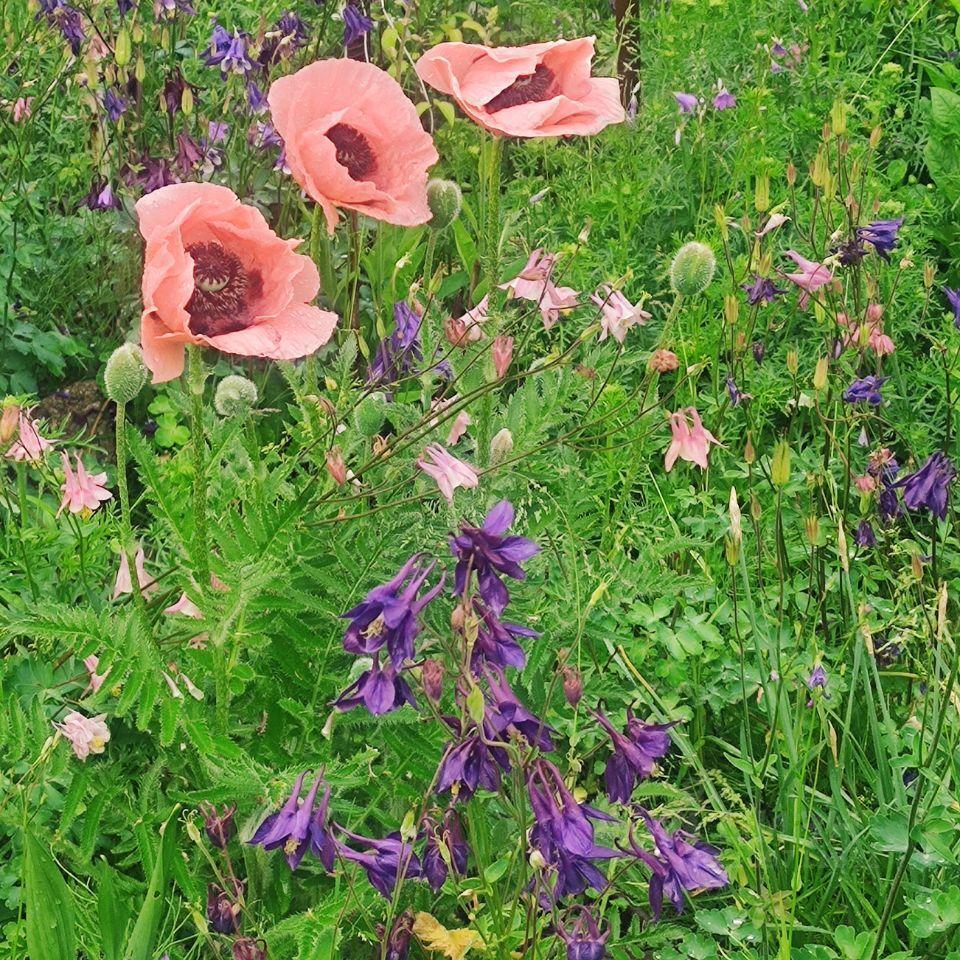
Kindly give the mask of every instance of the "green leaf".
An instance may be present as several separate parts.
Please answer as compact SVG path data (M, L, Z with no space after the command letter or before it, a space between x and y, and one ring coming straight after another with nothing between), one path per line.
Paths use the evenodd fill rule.
M77 953L73 896L56 863L46 848L28 831L25 835L25 849L23 875L26 900L26 938L30 956L41 960L75 960Z
M124 953L124 960L144 960L153 956L156 939L164 907L168 865L173 854L176 808L161 829L162 837L146 895Z
M121 960L124 936L130 913L128 902L119 895L116 887L115 872L105 861L100 865L100 873L97 891L97 906L101 937L101 948L104 960Z
M923 939L946 931L960 923L960 887L954 885L946 889L929 891L910 903L910 908L906 920L906 925L916 937Z

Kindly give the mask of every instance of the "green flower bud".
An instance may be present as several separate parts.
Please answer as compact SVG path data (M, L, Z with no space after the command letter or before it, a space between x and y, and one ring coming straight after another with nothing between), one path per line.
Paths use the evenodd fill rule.
M131 343L125 343L116 349L108 359L104 373L104 382L108 397L119 404L125 404L133 400L145 385L148 374L140 347Z
M710 247L696 241L685 244L675 255L670 268L670 279L672 288L676 294L687 296L695 296L703 292L711 282L716 268L716 258Z
M438 230L442 230L451 224L460 214L462 202L462 193L456 182L434 178L427 183L427 197L428 205L432 215L431 226Z
M214 402L215 409L224 418L245 417L256 403L258 398L258 392L254 383L245 377L237 375L231 375L224 378L218 385L215 393Z
M384 421L384 406L381 400L374 396L367 396L357 406L353 415L356 429L363 437L372 438L379 433Z

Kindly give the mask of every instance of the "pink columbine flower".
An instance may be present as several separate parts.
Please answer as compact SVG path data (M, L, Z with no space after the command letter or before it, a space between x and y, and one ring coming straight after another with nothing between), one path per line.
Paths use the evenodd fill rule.
M21 409L18 419L18 434L17 439L5 453L5 457L17 462L25 462L36 464L42 461L47 451L53 447L54 443L40 436L35 421L25 412Z
M509 370L512 360L514 341L512 337L504 336L499 336L494 339L491 350L494 367L498 378L503 378Z
M97 693L104 683L106 678L109 673L109 669L102 674L96 672L99 665L99 658L95 655L90 655L84 659L83 663L88 673L89 677L88 683L81 696L86 696L88 693L93 694Z
M456 487L475 488L479 484L479 478L475 468L453 456L440 444L435 443L427 445L422 456L417 461L418 467L434 479L440 491L451 504Z
M762 229L755 232L755 236L760 238L777 229L792 218L778 213L772 213Z
M121 552L120 560L113 593L111 598L115 600L122 595L132 593L132 581L126 552ZM145 555L142 546L138 546L135 558L137 577L143 596L147 598L156 588L156 580L145 571Z
M61 487L63 496L57 516L66 508L72 513L88 515L97 509L101 503L112 498L112 494L103 486L107 479L107 473L89 474L86 470L78 453L76 457L76 473L72 470L68 456L64 451L62 458L65 480Z
M545 253L541 247L531 252L527 263L518 275L512 280L500 285L500 289L507 290L511 298L528 300L537 304L542 316L544 328L549 330L559 319L561 311L571 309L577 305L579 294L571 288L555 286L551 279L556 260L556 254Z
M859 492L863 494L872 494L877 488L877 482L876 478L868 474L854 477L854 484Z
M591 295L590 300L601 309L601 332L597 341L604 341L609 334L619 343L624 343L628 329L634 325L644 325L651 315L639 306L635 306L619 291L614 289L608 285L604 285L598 292Z
M488 304L489 296L485 295L473 308L467 311L457 319L464 329L466 339L471 342L478 341L483 336L482 325L488 318Z
M880 304L871 303L867 306L865 323L861 325L852 320L844 313L838 313L836 318L839 325L849 331L842 341L842 348L846 349L851 346L860 347L866 347L873 351L876 356L881 357L894 353L896 348L892 339L883 332L882 324L883 308Z
M20 97L15 102L12 111L13 123L19 123L24 119L31 118L33 97Z
M445 443L449 446L455 446L466 432L468 427L472 424L472 419L466 410L461 410L457 415L450 430Z
M798 306L802 309L806 308L811 294L822 287L832 282L833 277L829 269L823 264L808 260L793 250L787 250L786 255L792 258L800 270L795 273L785 274L786 278L790 280L800 288L802 292L798 300Z
M719 444L718 440L703 426L699 413L693 406L670 414L669 418L672 434L672 439L665 457L665 470L670 472L678 458L694 463L702 469L707 469L710 444Z
M71 744L74 752L78 759L85 760L91 753L100 754L104 752L105 745L110 739L110 733L104 721L106 714L101 714L91 718L86 717L78 712L74 711L66 715L62 723L54 724L57 729Z

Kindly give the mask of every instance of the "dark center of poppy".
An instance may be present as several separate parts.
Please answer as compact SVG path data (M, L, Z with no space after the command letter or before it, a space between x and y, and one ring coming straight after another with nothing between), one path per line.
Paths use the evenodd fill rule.
M328 130L326 135L336 147L336 159L347 171L351 178L358 181L368 179L370 174L376 169L376 158L369 142L361 132L346 123L337 123Z
M194 262L194 291L186 307L191 316L190 326L193 333L214 336L243 329L250 324L248 307L262 293L262 277L257 270L247 271L238 257L216 242L202 242L189 245L186 250Z
M516 80L493 98L485 105L485 109L491 113L526 103L545 101L555 95L554 85L555 81L555 75L552 70L543 64L539 64L533 73L519 76Z

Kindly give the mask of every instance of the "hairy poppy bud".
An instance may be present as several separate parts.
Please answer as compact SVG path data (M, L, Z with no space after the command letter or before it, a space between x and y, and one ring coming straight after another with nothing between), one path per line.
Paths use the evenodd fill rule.
M367 396L356 407L353 417L356 428L362 436L370 438L377 436L384 421L384 405L378 397L372 396Z
M117 348L111 355L107 362L104 374L104 381L107 395L118 404L128 403L136 397L146 383L147 373L141 349L132 343L126 343Z
M460 214L462 203L462 195L459 186L452 181L435 178L429 181L427 185L427 203L432 215L431 226L438 230L442 230L451 224Z
M675 293L684 296L695 296L703 292L712 281L716 266L716 259L712 249L705 244L694 241L683 245L673 259L670 268L670 278L671 286Z
M242 417L246 416L258 400L258 392L256 386L250 379L237 375L226 376L218 385L214 397L214 406L218 413L225 418Z
M514 446L512 432L508 429L503 427L492 439L490 445L490 461L492 465L496 465L505 461L512 451Z

